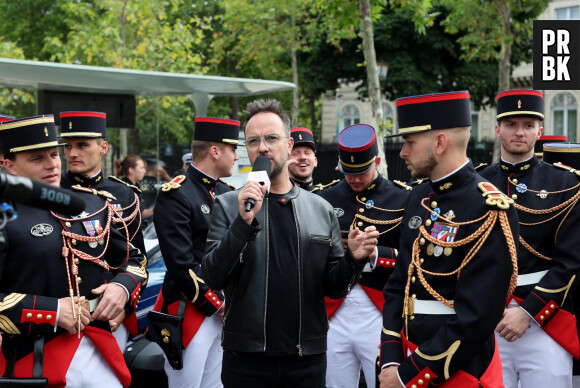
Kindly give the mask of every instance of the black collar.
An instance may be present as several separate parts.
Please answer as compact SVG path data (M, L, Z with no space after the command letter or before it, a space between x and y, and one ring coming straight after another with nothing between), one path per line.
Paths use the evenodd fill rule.
M358 195L368 195L378 190L382 184L383 180L382 176L378 173L377 176L366 189L359 193L355 193ZM352 190L349 185L349 188L352 192Z
M450 175L443 179L436 181L437 182L430 181L430 183L434 192L439 195L440 194L446 193L456 189L460 187L475 176L476 172L471 161L470 160L467 164L454 173Z
M277 201L285 205L289 203L290 203L290 201L298 196L300 192L298 186L294 185L292 185L292 187L290 191L280 196L281 195L276 195L277 199Z
M500 160L500 168L503 173L508 176L513 174L518 175L524 174L530 171L537 165L539 164L539 162L535 155L533 157L525 161L514 164L509 163L503 160Z
M209 190L213 189L216 185L218 180L209 176L194 166L192 168L188 168L187 173L192 180L200 183L204 186Z
M68 178L69 178L73 185L78 184L84 187L90 188L102 182L105 178L103 174L102 169L95 177L89 178L81 174L73 173L69 170L67 173Z
M303 181L290 177L290 180L297 186L304 189L307 189L313 186L313 181L312 177L311 179L307 181Z

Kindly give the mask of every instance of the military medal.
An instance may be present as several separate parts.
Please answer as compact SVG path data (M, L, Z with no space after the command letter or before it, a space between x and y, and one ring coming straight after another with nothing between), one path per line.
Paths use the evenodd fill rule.
M438 208L434 208L432 213L431 213L430 217L432 221L436 221L438 218L438 217L441 212L440 208L436 207Z
M201 206L201 210L203 214L208 214L210 213L210 209L208 205L204 204L202 205Z
M540 193L535 194L540 197L542 199L546 199L548 194L546 190L541 190Z
M434 247L435 248L433 244L431 243L430 243L427 248L427 254L429 255L433 255L434 251Z
M444 214L444 217L450 220L453 220L451 219L455 218L455 215L453 210L449 210L448 212Z
M457 226L452 226L447 224L441 223L435 223L431 231L431 236L441 241L449 242L453 242L456 236L458 228Z
M374 205L374 201L373 200L369 200L365 203L367 204L365 205L367 209L371 209Z
M527 190L527 185L523 183L518 183L520 184L516 185L516 190L520 193L525 193Z
M119 217L122 217L123 213L122 206L121 204L116 203L114 204L113 205L113 209Z
M434 256L437 257L441 256L444 250L442 246L436 245L434 249Z
M414 216L409 220L408 225L410 229L414 230L419 228L422 222L421 218L418 216Z
M452 252L452 248L448 247L447 246L444 250L444 255L446 256L450 256Z

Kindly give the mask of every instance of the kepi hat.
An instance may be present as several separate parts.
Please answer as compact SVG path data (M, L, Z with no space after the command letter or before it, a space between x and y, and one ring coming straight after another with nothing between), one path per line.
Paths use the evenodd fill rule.
M240 121L236 120L205 117L195 117L195 125L194 140L217 142L236 145L238 144L240 125Z
M365 173L370 169L378 154L378 150L376 132L372 126L364 124L356 124L344 128L339 135L338 140L339 161L338 166L338 170L343 173L349 175L357 175Z

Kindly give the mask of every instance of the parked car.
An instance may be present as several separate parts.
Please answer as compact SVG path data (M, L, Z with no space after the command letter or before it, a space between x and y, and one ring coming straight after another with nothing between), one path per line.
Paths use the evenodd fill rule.
M150 224L143 232L147 254L149 279L136 310L139 330L139 334L128 343L124 353L124 358L132 376L131 388L147 388L151 387L164 388L168 386L167 379L164 369L164 358L161 348L155 343L148 340L145 335L147 324L146 315L152 309L163 284L166 268L159 246L154 224Z

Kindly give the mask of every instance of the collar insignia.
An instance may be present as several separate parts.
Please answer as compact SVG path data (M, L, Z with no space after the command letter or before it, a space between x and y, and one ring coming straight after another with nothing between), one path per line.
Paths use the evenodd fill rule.
M449 189L452 185L454 183L450 182L448 182L444 183L444 184L440 186L440 190L444 190Z

